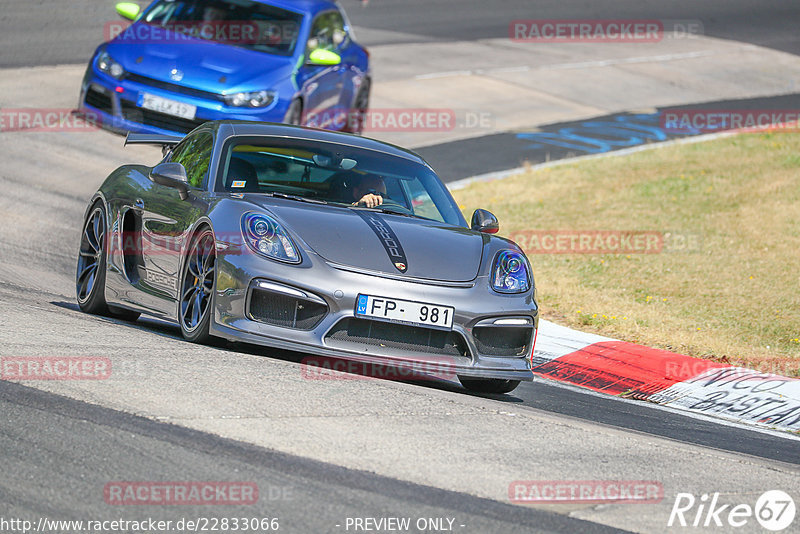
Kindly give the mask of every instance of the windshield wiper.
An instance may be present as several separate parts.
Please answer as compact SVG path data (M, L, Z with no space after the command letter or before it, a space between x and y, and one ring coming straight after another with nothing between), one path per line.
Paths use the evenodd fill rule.
M421 218L413 213L411 213L404 211L399 211L383 206L377 206L372 208L364 206L349 206L350 208L355 209L362 210L371 211L390 214L408 217L417 218Z
M327 204L327 201L311 198L298 196L280 192L271 192L267 195L274 197L281 198L298 201L319 204Z

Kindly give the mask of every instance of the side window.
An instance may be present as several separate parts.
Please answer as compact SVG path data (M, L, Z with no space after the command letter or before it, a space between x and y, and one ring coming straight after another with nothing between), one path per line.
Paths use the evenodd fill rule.
M416 178L409 180L404 180L405 189L410 199L412 206L412 211L417 215L442 222L444 222L442 215L423 184Z
M331 20L333 48L338 49L346 39L346 34L344 28L344 20L341 14L337 11L330 13Z
M193 187L200 188L203 186L208 172L213 146L213 137L211 133L207 132L201 132L185 139L176 147L169 161L180 163L185 167L189 184Z
M333 51L337 49L345 39L344 22L342 15L337 11L331 11L318 15L313 24L307 48L307 53L319 48Z

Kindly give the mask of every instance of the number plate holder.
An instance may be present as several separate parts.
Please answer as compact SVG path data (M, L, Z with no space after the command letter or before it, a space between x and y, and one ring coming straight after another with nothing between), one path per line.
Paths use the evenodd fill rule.
M355 316L393 323L425 327L444 330L452 330L454 311L454 307L387 297L359 294L356 300ZM432 317L436 318L435 322Z

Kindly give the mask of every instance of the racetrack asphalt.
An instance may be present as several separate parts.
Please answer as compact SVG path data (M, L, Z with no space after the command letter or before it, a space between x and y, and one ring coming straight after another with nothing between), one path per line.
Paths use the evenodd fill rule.
M451 518L454 531L466 533L506 532L561 533L611 533L619 530L549 511L513 505L361 472L265 449L204 433L104 408L0 380L0 444L4 460L3 476L0 480L0 517L24 519L38 525L40 517L50 520L170 520L206 518L278 518L281 532L346 532L347 518L385 517L412 518L412 524L421 518ZM183 481L187 480L255 482L261 498L253 505L223 506L182 506L179 512L167 505L133 506L111 506L105 500L103 490L108 481Z
M334 526L345 517L383 516L456 517L466 532L607 531L601 524L642 532L663 531L676 492L724 492L730 502L753 500L767 489L783 489L800 498L798 438L721 423L538 380L502 397L469 395L452 383L407 384L364 381L324 384L300 380L298 354L269 352L234 344L222 349L196 347L180 341L177 328L146 319L134 325L84 315L75 311L71 291L75 247L85 200L111 168L127 159L149 161L156 152L137 148L120 149L120 139L98 131L90 134L25 134L0 136L1 171L0 230L1 356L108 354L121 372L106 384L30 383L26 387L0 382L1 517L99 518L116 516L176 518L187 514L222 517L231 509L150 509L109 507L102 499L102 485L113 480L255 480L266 497L270 488L287 489L292 499L263 500L243 514L286 517L285 532L344 531ZM645 3L629 1L587 6L585 2L504 2L502 7L476 0L439 2L352 0L343 2L368 45L505 37L514 18L654 18L703 20L706 35L751 43L797 54L800 46L795 26L800 6L787 2L726 1ZM85 62L98 40L98 12L108 13L109 2L81 0L59 5L8 0L0 17L0 66L27 66ZM658 505L545 506L543 510L508 506L504 493L510 480L548 477L568 480L653 478L665 483L665 501ZM525 158L560 157L552 147L529 150L531 142L514 132L452 146L428 146L420 150L449 180L516 165ZM466 153L481 154L464 167L447 167ZM559 123L542 131L564 129L574 123ZM499 166L493 154L507 149ZM793 94L781 106L797 105ZM596 523L576 523L580 517Z

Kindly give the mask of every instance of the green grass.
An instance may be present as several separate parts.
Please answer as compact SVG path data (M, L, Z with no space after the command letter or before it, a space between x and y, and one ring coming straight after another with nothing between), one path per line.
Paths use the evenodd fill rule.
M701 143L675 145L625 156L596 159L533 171L499 181L475 184L454 193L467 218L476 207L488 208L500 218L501 234L523 244L533 264L543 316L555 322L646 345L792 376L800 376L800 135L787 133L742 135ZM655 231L667 235L668 250L657 254L533 254L526 231ZM698 240L694 251L678 248L680 236Z

